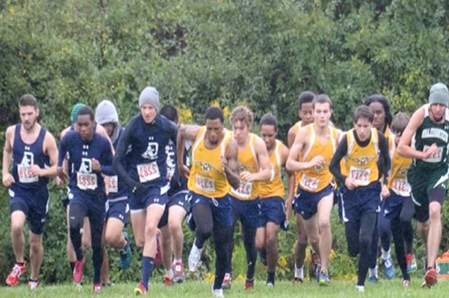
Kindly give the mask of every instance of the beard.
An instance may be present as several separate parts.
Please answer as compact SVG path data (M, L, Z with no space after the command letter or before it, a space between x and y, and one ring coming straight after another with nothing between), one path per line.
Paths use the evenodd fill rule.
M28 131L32 130L36 124L37 120L32 120L34 121L29 121L22 123L22 126Z

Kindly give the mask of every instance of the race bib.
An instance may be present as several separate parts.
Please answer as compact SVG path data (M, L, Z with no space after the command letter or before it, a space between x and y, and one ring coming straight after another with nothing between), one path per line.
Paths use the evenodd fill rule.
M77 172L77 185L79 189L84 190L94 190L97 188L98 184L97 180L97 176L96 174L88 173L83 173Z
M392 190L397 194L403 196L409 196L410 194L411 188L409 184L406 179L393 179L392 184Z
M139 177L140 182L142 183L151 181L156 179L160 177L160 173L156 162L154 162L147 164L143 164L137 165L137 170Z
M250 197L252 192L252 186L253 186L252 182L242 181L240 181L239 187L237 190L233 190L233 191L237 196L241 198L246 199Z
M361 186L365 186L369 184L369 178L371 173L370 169L363 169L352 167L350 169L349 176L354 180L357 185Z
M212 179L204 177L199 175L195 175L195 185L197 189L207 192L211 192L215 191L215 181Z
M438 151L434 154L433 154L426 159L423 159L423 161L430 163L437 163L441 161L442 159L443 147L438 147ZM424 153L430 146L429 146L425 145L423 149Z
M109 193L117 193L118 191L118 176L114 175L116 176L110 176L109 179Z
M317 189L319 184L319 180L318 179L309 177L305 175L303 175L300 182L300 186L305 190L313 192Z
M31 171L31 166L27 165L23 165L19 164L18 166L18 170L19 182L22 183L31 183L38 182L38 176L32 174Z
M166 176L169 181L171 180L174 175L175 172L175 168L168 168L167 166L167 174Z

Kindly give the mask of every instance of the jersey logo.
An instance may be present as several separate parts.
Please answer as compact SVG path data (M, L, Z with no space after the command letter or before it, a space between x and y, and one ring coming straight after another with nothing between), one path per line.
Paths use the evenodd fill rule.
M21 165L25 166L29 166L34 164L34 154L31 152L24 152L23 158L21 162Z
M174 156L175 158L175 155L174 148L172 144L170 144L166 146L165 149L167 157L166 162L168 168L172 169L176 167Z
M92 163L91 159L83 158L82 159L79 170L80 173L91 173L92 171Z
M156 159L158 154L158 148L159 144L156 142L149 142L148 145L147 149L141 156L146 159Z

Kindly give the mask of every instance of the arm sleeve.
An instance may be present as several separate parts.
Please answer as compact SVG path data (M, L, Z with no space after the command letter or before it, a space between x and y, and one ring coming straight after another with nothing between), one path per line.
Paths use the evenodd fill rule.
M66 156L67 152L67 141L68 135L66 135L61 139L59 147L58 160L58 168L60 168L63 166L63 162Z
M380 134L379 135L379 143L380 155L378 164L379 174L379 178L383 176L384 176L384 181L388 181L390 168L391 164L391 160L389 154L388 140L386 139L384 135Z
M118 176L125 181L127 181L128 177L127 172L125 167L126 159L126 155L127 149L129 145L131 142L131 135L133 130L132 125L135 122L130 122L126 127L124 132L120 139L117 147L115 156L113 160L113 168Z
M113 163L113 157L111 147L109 141L108 142L105 138L101 138L103 139L104 149L105 147L103 158L103 162L101 165L101 173L110 176L114 174Z
M334 176L336 179L338 183L343 185L345 182L346 176L344 176L341 172L340 163L342 158L346 155L347 151L347 137L348 136L344 135L341 140L333 157L332 158L329 168L331 172Z

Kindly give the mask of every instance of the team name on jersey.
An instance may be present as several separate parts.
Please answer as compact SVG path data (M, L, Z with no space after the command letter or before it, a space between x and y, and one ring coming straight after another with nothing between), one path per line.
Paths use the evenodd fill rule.
M442 129L433 127L434 128L428 128L423 130L421 136L423 139L432 138L436 138L442 140L442 141L447 143L448 141L448 133L443 130Z

